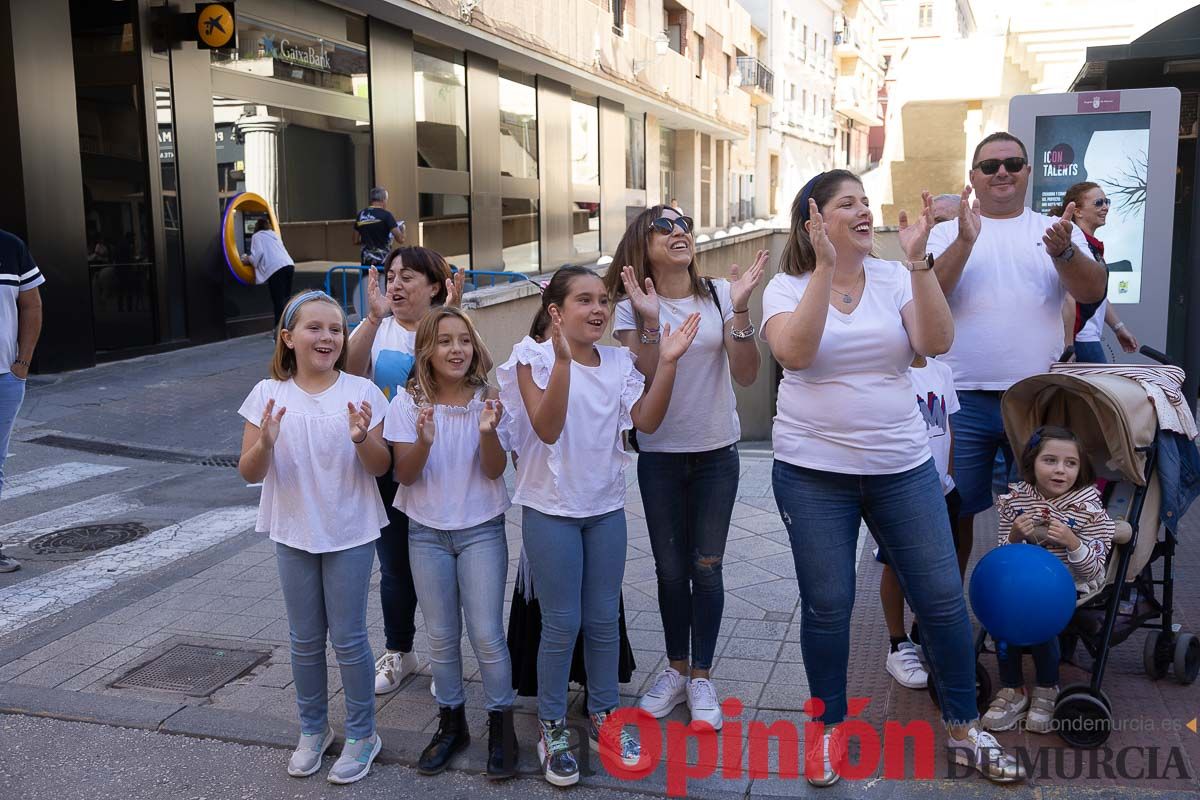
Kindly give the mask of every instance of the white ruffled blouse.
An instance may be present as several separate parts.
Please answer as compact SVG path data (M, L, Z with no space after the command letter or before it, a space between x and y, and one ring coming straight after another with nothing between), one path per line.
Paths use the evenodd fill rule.
M597 345L601 364L595 368L572 362L566 420L561 434L553 446L541 441L533 429L518 387L517 365L530 365L535 385L545 390L554 365L552 342L538 343L527 337L515 346L511 358L496 370L505 414L506 437L518 457L514 504L531 507L545 514L575 518L592 517L624 507L626 487L624 468L633 460L622 448L621 433L634 427L630 411L644 391L644 377L634 368L634 356L628 348Z
M489 479L483 472L480 457L479 417L485 403L482 390L466 406L434 405L435 436L425 466L418 480L410 486L399 485L393 505L419 524L439 531L460 531L480 525L505 512L511 506L503 478ZM420 410L409 392L401 389L391 403L384 421L383 435L388 442L411 443L417 440L416 420ZM504 430L498 430L502 447L508 450Z

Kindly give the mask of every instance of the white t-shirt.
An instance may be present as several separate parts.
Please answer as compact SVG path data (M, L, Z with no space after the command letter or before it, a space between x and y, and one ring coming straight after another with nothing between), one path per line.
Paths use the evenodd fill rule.
M489 479L483 474L480 459L479 417L485 403L480 393L465 406L434 405L435 439L420 477L412 486L399 485L393 505L413 520L427 527L444 531L459 531L479 525L505 512L511 506L503 478ZM409 391L401 391L391 403L384 422L384 437L388 442L409 443L417 441L416 421L419 409ZM501 446L508 450L506 443L501 435Z
M955 489L955 481L949 473L949 463L951 447L950 416L960 409L951 368L935 358L927 358L925 366L920 368L910 367L909 376L915 392L918 412L925 424L929 445L942 484L944 495Z
M1056 219L1025 208L1021 216L1010 219L982 218L981 231L955 288L947 297L955 322L955 336L952 348L940 359L952 368L958 390L1007 390L1014 382L1045 370L1060 357L1063 347L1062 305L1066 293L1053 262L1043 246L1042 237ZM936 225L929 235L928 248L937 258L956 240L959 222L955 219ZM1091 255L1083 232L1075 225L1071 238L1076 250Z
M1074 337L1076 341L1083 341L1098 342L1101 340L1104 326L1104 320L1106 313L1108 303L1107 299L1104 299L1093 314Z
M372 410L371 429L383 422L387 401L370 381L342 372L331 387L317 394L307 393L292 381L262 380L253 389L237 412L255 426L259 425L268 400L275 399L275 413L286 407L262 491L256 531L269 533L271 540L312 553L340 551L374 541L389 521L374 478L363 466L350 439L347 403L370 402Z
M517 343L509 360L496 370L505 412L505 437L518 456L516 486L512 502L547 514L579 519L610 512L624 507L626 487L624 469L633 460L622 448L621 433L633 427L631 411L644 390L644 376L635 368L633 355L628 348L597 345L601 363L595 368L572 362L567 412L562 432L553 446L542 442L533 429L521 396L517 375L517 364L529 364L535 385L546 388L554 365L552 342L538 343L528 337Z
M415 362L415 331L410 331L398 323L394 317L389 316L381 320L371 347L368 375L389 401L395 398L403 391ZM371 323L357 327L354 335L362 335L357 332L363 329Z
M681 299L660 298L660 324L669 324L674 331L693 313L701 313L699 332L686 353L679 360L668 410L662 424L654 434L638 432L638 444L641 451L681 453L704 452L728 446L740 440L740 424L725 345L724 324L733 317L729 281L720 279L712 281L720 304L720 312L707 292L702 300L692 296ZM614 332L637 329L632 303L627 299L616 304Z
M288 266L294 263L276 232L272 230L264 230L255 233L251 239L250 260L254 267L256 283L261 284L266 283L270 276L283 267Z
M0 374L8 373L18 353L18 313L17 302L20 292L31 290L46 282L32 258L27 247L21 239L4 231L0 231ZM5 454L0 454L1 463Z
M914 468L930 458L926 427L913 402L913 390L908 374L914 354L899 311L912 300L910 273L900 263L868 258L863 261L866 273L862 299L849 315L829 305L822 339L813 363L804 370L786 370L779 388L773 430L775 458L805 468L852 475L893 474ZM775 315L796 311L812 273L797 276L781 273L770 280L763 297L764 326Z

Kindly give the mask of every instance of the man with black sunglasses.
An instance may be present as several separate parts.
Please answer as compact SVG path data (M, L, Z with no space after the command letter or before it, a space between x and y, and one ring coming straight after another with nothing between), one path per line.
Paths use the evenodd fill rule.
M950 351L939 359L952 368L961 408L950 420L954 431L952 458L954 478L963 502L956 536L961 558L971 552L974 515L992 506L991 473L999 449L1010 467L1014 461L1005 436L1000 410L1000 395L1019 379L1047 370L1062 352L1062 305L1067 292L1083 302L1097 302L1106 295L1107 271L1091 257L1083 232L1073 225L1074 204L1058 219L1035 212L1024 204L1030 171L1026 146L1014 135L999 131L984 138L977 147L957 218L940 224L931 231L927 246L936 259L934 269L954 317L955 340ZM977 198L969 203L972 189Z

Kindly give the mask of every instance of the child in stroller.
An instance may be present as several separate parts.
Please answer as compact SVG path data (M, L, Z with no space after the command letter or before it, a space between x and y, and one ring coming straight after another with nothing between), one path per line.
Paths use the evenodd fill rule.
M1108 514L1094 482L1091 466L1076 436L1064 427L1044 426L1033 433L1020 458L1020 481L1010 486L1011 491L997 499L1000 546L1024 542L1045 547L1062 560L1069 570L1081 595L1094 591L1104 582L1107 558L1112 546L1114 523ZM1050 733L1058 688L1060 652L1057 635L1046 642L1028 647L1036 666L1036 681L1031 697L1025 690L1022 669L1022 647L1001 648L998 654L998 669L1002 686L982 719L983 728L995 731L1011 730L1024 720L1026 729L1037 733Z

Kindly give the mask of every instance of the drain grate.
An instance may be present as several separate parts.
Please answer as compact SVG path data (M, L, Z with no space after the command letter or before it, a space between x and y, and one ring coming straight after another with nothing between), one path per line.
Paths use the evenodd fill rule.
M204 455L184 453L175 450L145 447L57 434L46 434L26 440L32 443L96 454L169 463L196 464L204 466L227 467L236 468L239 456L230 454Z
M43 535L30 541L27 546L34 553L40 555L65 554L73 554L98 551L138 540L150 532L145 525L135 522L105 523L66 528Z
M206 697L266 660L270 654L266 652L181 644L170 649L154 660L132 671L112 684L112 688L130 688L153 689L180 693L195 697Z

